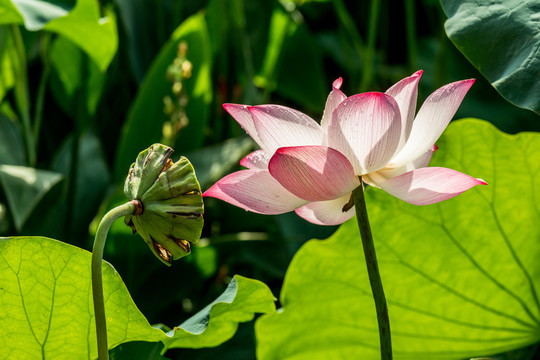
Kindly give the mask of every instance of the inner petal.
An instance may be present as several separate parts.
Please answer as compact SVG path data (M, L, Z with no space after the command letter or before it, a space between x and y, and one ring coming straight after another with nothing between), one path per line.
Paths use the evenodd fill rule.
M356 175L363 175L384 167L393 156L399 143L401 134L401 118L399 106L392 97L386 94L373 92L355 95L343 100L333 113L328 129L328 145L338 150L350 160Z
M355 174L352 166L345 156L335 149L323 146L302 146L300 147L286 147L278 149L270 161L268 169L273 177L284 187L296 196L309 201L322 201L335 199L349 193L361 184Z

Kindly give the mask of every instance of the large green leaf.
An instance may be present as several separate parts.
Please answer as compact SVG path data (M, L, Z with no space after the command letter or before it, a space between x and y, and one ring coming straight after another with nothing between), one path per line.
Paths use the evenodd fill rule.
M2 1L0 4L0 24L18 23L22 22L22 17L17 8L11 1Z
M0 279L2 296L0 296L0 334L5 341L0 350L0 358L27 359L33 358L54 359L68 359L97 358L97 351L93 313L90 264L91 254L79 248L51 239L39 237L15 237L0 240ZM144 316L138 311L120 277L111 265L104 263L103 272L104 289L109 343L111 347L126 341L135 340L158 341L163 338L163 332L150 326Z
M8 0L7 2L11 1L14 6L21 16L26 28L31 31L41 30L47 23L57 18L65 16L71 11L75 4L75 0L49 0L45 1L39 0Z
M181 132L174 148L180 153L197 148L202 144L209 115L209 107L212 97L212 89L210 76L211 68L211 52L205 18L203 12L189 17L175 30L154 61L145 78L129 111L127 120L123 128L116 155L115 174L116 180L123 180L127 174L127 170L141 149L160 141L162 137L163 122L168 119L163 110L163 98L168 95L173 96L171 89L172 85L166 78L167 67L172 63L177 54L178 45L179 41L186 41L188 45L187 57L193 64L192 77L186 80L185 85L188 102L186 108L186 113L190 123Z
M21 131L19 124L10 119L0 112L0 164L19 165L23 165L25 160L25 149Z
M91 254L84 250L55 240L41 237L14 237L0 239L0 335L4 342L0 350L0 358L21 359L32 358L63 359L95 358L97 354L93 313L90 268ZM238 323L252 319L255 312L271 312L275 310L272 293L263 283L239 276L234 278L225 292L214 302L190 319L168 333L151 326L133 302L121 278L111 265L105 262L103 270L104 294L107 319L109 346L113 347L119 344L131 341L164 342L168 348L214 346L228 340L234 333Z
M52 43L50 51L50 60L52 73L50 86L53 94L58 104L72 117L76 119L82 103L84 109L84 114L90 117L94 115L105 85L106 74L102 73L95 62L89 60L88 56L78 47L66 37L57 37Z
M126 37L129 59L130 69L139 85L143 80L144 76L151 64L155 56L174 28L169 28L173 25L177 25L182 20L177 18L179 14L173 10L173 5L174 1L167 0L163 1L143 0L115 0L115 4L118 10L118 16L121 21ZM148 14L153 14L153 16L148 16Z
M166 348L191 348L214 347L231 338L236 331L239 322L244 322L252 320L255 313L271 313L275 311L274 298L268 287L259 281L248 279L237 275L232 280L225 291L214 301L196 314L168 333L170 339L163 341Z
M11 32L9 28L0 26L0 72L2 75L0 78L0 103L6 94L15 84L16 73L18 65L13 62L17 55Z
M538 21L538 14L540 10L540 3L536 0L501 0L493 1L471 0L440 0L448 17L445 26L447 34L457 47L480 72L486 77L499 92L503 96L515 105L532 110L540 115L540 83L537 78L540 71L540 58L537 53L540 45L540 35Z
M45 30L57 33L66 37L87 53L99 67L102 72L106 70L116 53L118 45L118 38L114 13L108 13L106 17L101 17L99 1L95 0L77 0L76 4L71 0L52 0L42 1L32 0L28 1L12 0L13 4L8 0L0 4L0 24L6 24L10 23L23 24L29 31Z
M66 37L86 52L93 60L103 72L106 70L116 53L118 46L118 40L116 20L112 12L107 13L107 17L101 17L99 3L95 0L78 0L76 6L67 16L59 18L47 24L44 29L58 33Z
M438 143L440 150L435 154L433 164L456 169L485 179L489 185L475 188L455 198L438 204L420 207L408 204L377 189L370 188L367 192L368 208L383 282L388 302L395 359L456 359L494 354L518 348L540 341L540 226L540 212L538 194L540 187L540 134L528 133L511 136L502 133L486 122L475 120L463 120L450 125ZM377 322L360 239L355 219L351 219L326 241L309 241L295 256L287 273L281 296L283 312L263 317L257 322L258 354L261 359L323 359L336 358L379 359Z
M4 190L14 223L19 232L23 225L42 198L57 184L64 178L61 174L54 172L22 166L8 165L0 165L0 184Z

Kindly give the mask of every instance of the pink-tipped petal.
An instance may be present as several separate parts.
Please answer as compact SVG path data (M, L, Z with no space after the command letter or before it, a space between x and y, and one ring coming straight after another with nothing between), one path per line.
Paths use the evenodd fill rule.
M349 207L347 211L343 211L344 206L348 204L351 196L350 193L342 197L333 200L327 201L311 202L306 205L295 210L295 211L299 216L312 223L320 225L338 225L352 218L355 214L355 206Z
M258 145L262 147L262 142L259 137L256 130L253 119L249 110L249 106L247 105L235 104L227 103L223 104L223 108L235 119L246 132Z
M257 170L255 169L263 170L267 170L268 167L268 163L270 159L267 154L264 150L257 150L247 155L240 161L240 165L250 169Z
M333 82L333 88L329 95L327 99L322 118L321 123L323 130L327 129L333 112L341 102L347 98L345 94L339 89L342 84L342 78L339 78Z
M324 201L334 199L349 193L361 184L354 174L352 166L345 156L336 150L328 147L320 146L303 146L301 147L287 147L278 149L269 162L268 169L271 175L283 186L292 193L301 198L310 201Z
M371 178L376 181L377 185L390 194L409 203L416 205L427 205L443 201L452 198L477 185L488 185L485 181L475 178L452 169L437 167L430 167L417 169L387 180Z
M286 213L304 205L308 202L299 198L292 194L284 188L272 177L268 171L260 170L243 170L228 175L220 180L204 193L203 196L208 197L214 197L246 210L258 213L272 215Z
M340 76L339 78L335 80L332 84L333 89L337 90L341 87L343 83L343 80Z
M394 158L391 163L397 166L403 165L411 161L424 154L438 139L453 117L467 92L474 82L474 79L470 79L456 82L443 86L430 95L426 100L419 111L415 119L408 139L405 145Z
M346 156L353 166L356 175L362 175L379 169L386 165L393 156L397 148L401 134L401 117L398 105L391 96L381 93L374 93L357 94L344 100L333 113L328 129L328 145L336 149Z
M276 105L261 105L248 108L252 115L257 133L262 142L261 148L269 154L273 154L278 148L287 146L304 145L321 145L323 140L323 132L321 126L311 118L301 112L287 107Z
M399 151L405 144L409 136L411 130L415 115L418 91L418 83L422 75L423 71L419 70L412 75L401 80L385 92L394 98L399 106L402 120L402 132L397 151Z

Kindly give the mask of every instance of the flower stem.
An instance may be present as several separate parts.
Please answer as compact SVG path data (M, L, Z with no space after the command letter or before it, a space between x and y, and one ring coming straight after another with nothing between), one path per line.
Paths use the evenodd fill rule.
M94 242L91 267L92 273L92 281L94 308L96 323L96 333L98 349L98 360L105 360L109 359L108 352L107 331L103 293L102 274L102 260L107 234L113 222L117 219L124 216L134 214L136 207L135 203L131 201L109 211L102 219L98 226Z
M375 304L379 331L381 355L381 360L388 360L392 359L391 337L388 310L385 297L378 266L374 244L368 217L364 194L364 186L362 185L353 191L357 220L359 229L361 236L368 273L370 283Z

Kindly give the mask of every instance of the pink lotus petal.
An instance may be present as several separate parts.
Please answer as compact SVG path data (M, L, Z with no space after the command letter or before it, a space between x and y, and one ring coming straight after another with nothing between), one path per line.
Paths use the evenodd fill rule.
M256 130L262 142L261 148L271 155L280 147L291 146L314 145L321 145L323 140L323 131L319 124L309 117L301 112L287 107L276 105L262 105L248 108L252 115Z
M248 105L225 103L227 104L223 104L224 109L234 118L252 139L261 147L262 142L259 137L256 130Z
M403 165L413 160L422 155L435 143L449 123L457 110L467 92L474 82L474 79L470 79L456 82L443 86L431 94L426 100L419 111L415 119L408 139L405 145L397 155L390 162L397 166Z
M386 91L386 93L394 98L399 106L402 119L402 132L399 145L397 151L399 151L405 144L409 136L413 123L415 115L418 90L418 83L422 75L423 71L419 70L409 77L403 79Z
M390 194L407 202L416 205L427 205L443 201L452 198L477 185L488 185L485 181L475 178L452 169L437 167L430 167L426 168L422 168L408 172L388 180L371 178L384 190Z
M269 162L268 168L271 175L283 186L292 193L301 198L310 201L322 201L334 199L349 193L361 184L355 175L352 166L345 156L332 148L321 146L303 146L301 147L291 147L279 148Z
M284 188L272 177L268 171L260 170L243 170L231 174L221 179L202 195L206 197L214 197L246 210L258 213L271 215L285 213L293 210L308 203L292 194Z
M327 201L311 202L306 205L295 210L295 211L299 216L312 223L320 225L338 225L346 221L355 215L355 207L353 206L349 208L346 212L343 212L344 205L348 203L352 194L350 193L342 197L333 200Z
M270 159L267 154L264 150L257 150L247 155L240 161L240 165L253 170L257 169L262 170L267 170L268 166L268 163Z
M428 166L431 160L433 154L438 148L435 144L431 148L422 155L416 159L400 167L396 168L384 168L376 172L381 175L387 179L397 176L416 169L423 168Z
M339 78L333 82L333 89L328 96L324 110L323 116L321 121L321 125L324 130L327 129L329 123L333 112L340 103L347 98L345 94L339 89L342 84L342 78Z
M398 105L391 96L381 93L372 92L355 95L346 99L338 106L334 112L328 128L328 145L336 149L346 156L353 166L356 175L366 174L384 167L393 156L397 148L401 134L401 117Z

